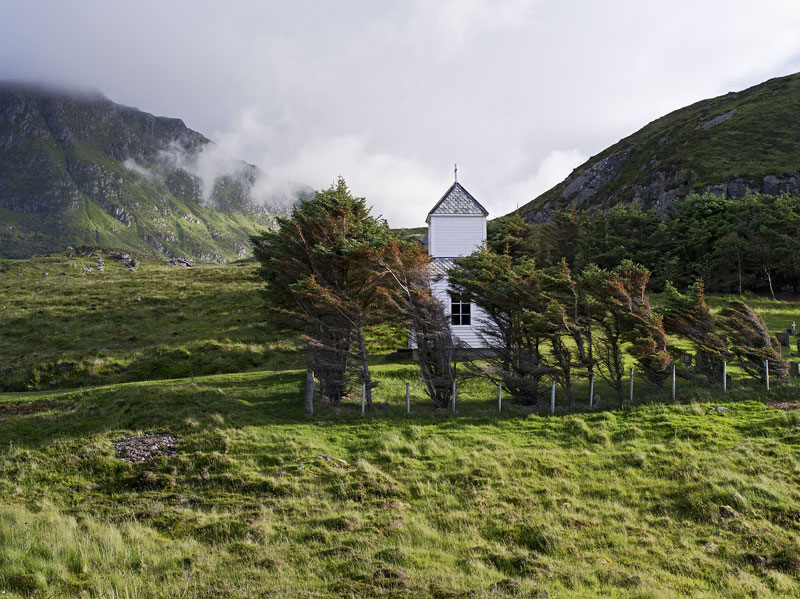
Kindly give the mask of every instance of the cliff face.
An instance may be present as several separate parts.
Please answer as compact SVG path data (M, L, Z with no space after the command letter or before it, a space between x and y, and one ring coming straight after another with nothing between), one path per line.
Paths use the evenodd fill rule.
M673 201L692 192L709 192L739 199L749 191L771 194L800 192L800 135L797 128L800 123L800 74L773 79L748 89L697 103L669 114L651 123L632 135L611 146L579 167L564 181L519 209L529 222L547 221L554 211L575 207L581 210L604 210L618 203L628 204L637 201L643 206L666 210Z
M222 261L245 255L249 250L248 235L271 223L274 215L310 190L297 185L295 192L256 197L257 182L265 175L252 165L220 156L213 143L178 119L157 117L133 108L120 106L97 94L76 95L16 84L0 84L0 257L23 257L85 244L118 247L150 254Z

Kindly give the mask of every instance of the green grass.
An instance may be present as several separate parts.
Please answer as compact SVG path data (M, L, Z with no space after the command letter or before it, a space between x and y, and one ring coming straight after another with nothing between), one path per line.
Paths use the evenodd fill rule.
M138 272L127 272L106 256L104 273L80 274L96 258L61 255L26 261L0 261L0 319L3 374L38 373L38 384L22 384L20 389L93 384L102 386L33 395L22 393L0 395L0 597L541 597L710 598L800 596L800 412L782 412L764 405L769 400L798 403L797 384L766 391L737 374L729 394L679 380L677 402L636 378L635 401L619 401L600 383L600 410L588 411L586 383L578 384L576 404L569 406L559 390L556 417L506 402L498 414L496 388L478 379L460 379L456 414L434 409L423 393L417 366L409 360L393 361L380 351L373 362L376 404L362 416L356 391L338 408L318 404L313 419L303 416L303 375L297 355L264 324L253 263L183 269L144 259ZM112 443L131 435L164 432L179 436L178 453L143 464L128 464L115 457ZM795 304L750 298L775 331L795 320ZM394 348L400 335L383 326L372 334L373 347ZM411 382L412 414L405 414L405 382ZM725 298L708 298L715 310ZM61 373L64 363L80 365Z
M208 265L189 269L169 266L162 261L142 258L138 271L128 272L121 263L102 253L104 272L83 273L85 266L98 267L97 258L66 253L29 260L0 260L0 385L0 390L14 391L67 388L116 382L184 377L267 368L282 368L298 360L290 344L279 340L265 321L253 262L223 266Z
M725 415L707 410L721 399L707 393L681 397L685 404L628 406L618 411L551 417L513 409L498 415L489 389L463 390L455 416L433 410L416 391L411 416L405 415L399 383L414 378L413 364L375 366L376 377L392 386L363 418L356 401L320 411L312 421L302 417L302 371L229 375L154 383L134 383L52 395L44 412L0 416L0 587L12 598L39 591L53 596L152 597L274 596L489 597L492 584L514 579L499 596L584 597L789 597L800 593L800 453L800 417L763 406L764 394L730 395ZM130 434L167 431L180 436L178 453L146 464L129 465L115 458L112 443ZM774 391L772 398L793 399L796 387ZM155 483L143 488L140 479L147 470ZM314 460L326 454L347 463ZM16 408L29 400L20 396L9 403Z

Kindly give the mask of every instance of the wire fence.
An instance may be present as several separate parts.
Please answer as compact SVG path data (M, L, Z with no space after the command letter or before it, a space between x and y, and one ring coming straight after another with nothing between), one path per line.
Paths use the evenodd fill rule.
M584 383L575 385L571 397L555 378L542 380L542 386L549 389L549 402L536 404L535 411L551 414L614 408L649 402L678 402L702 396L704 400L723 399L732 392L770 391L776 382L769 372L769 361L765 360L763 381L742 377L732 380L728 362L723 362L719 381L709 380L699 374L692 379L681 378L678 374L677 363L673 363L670 374L663 386L657 388L633 367L627 369L624 383L627 393L621 393L604 381L599 381L595 372L581 373ZM513 399L502 383L491 383L474 374L455 378L452 383L451 398L446 410L454 414L465 401L472 411L479 409L484 413L490 410L498 413L518 411L519 407ZM373 403L396 408L402 407L406 414L433 409L432 403L425 393L424 384L418 380L400 380L396 377L375 377L378 384L373 390ZM370 410L367 400L366 385L362 383L360 387L360 413L365 416ZM310 391L316 398L306 413L313 414L313 403L320 403L320 392ZM307 379L307 384L316 385L313 375ZM789 369L795 381L797 367ZM602 402L598 389L605 393Z

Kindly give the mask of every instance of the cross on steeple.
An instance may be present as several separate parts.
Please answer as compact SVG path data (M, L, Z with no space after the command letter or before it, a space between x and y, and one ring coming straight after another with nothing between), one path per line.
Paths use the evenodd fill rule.
M458 171L457 164L458 163L454 164L454 182L457 182L457 173Z

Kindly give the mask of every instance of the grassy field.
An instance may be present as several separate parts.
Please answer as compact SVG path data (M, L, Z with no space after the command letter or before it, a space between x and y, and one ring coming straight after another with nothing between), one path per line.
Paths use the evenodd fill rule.
M265 323L254 264L206 265L194 268L174 267L160 260L141 258L137 271L126 270L121 262L101 252L87 255L75 252L24 260L0 260L0 390L15 391L78 387L116 382L185 377L268 368L283 368L297 362L290 343L281 343ZM104 260L102 273L97 271L98 259Z
M40 372L38 385L15 383L20 389L110 383L94 388L0 395L0 592L2 597L378 597L721 598L800 597L800 412L776 410L768 404L797 405L797 384L766 391L736 375L729 394L679 380L678 402L636 380L635 402L619 401L600 384L601 410L589 411L584 399L569 407L559 393L556 417L508 404L498 413L495 387L475 379L460 380L456 414L434 410L424 397L415 363L375 357L376 405L362 417L356 397L335 408L320 406L311 420L302 413L304 374L295 354L263 325L252 263L185 269L144 261L136 273L106 259L103 273L79 274L98 257L52 256L24 262L0 261L2 343L0 353L5 373ZM168 432L178 437L177 453L131 465L116 457L113 443L130 435ZM795 303L754 300L772 330L784 329L795 318ZM405 382L412 385L412 413L405 415ZM51 365L78 363L73 379ZM385 335L385 348L396 342L396 335Z
M475 388L462 392L457 416L432 410L417 391L411 416L403 414L401 387L414 373L413 364L376 366L376 373L395 394L362 417L355 402L322 411L310 422L302 416L302 371L259 372L152 383L133 383L47 396L32 405L26 397L7 399L0 419L0 587L8 596L173 597L504 597L790 597L800 595L800 417L764 406L765 392L730 393L725 402L698 391L677 405L644 404L611 411L552 417L512 409L498 415L493 399ZM133 466L115 458L112 443L130 435L165 431L179 436L178 453ZM770 399L794 400L797 388L771 391Z

